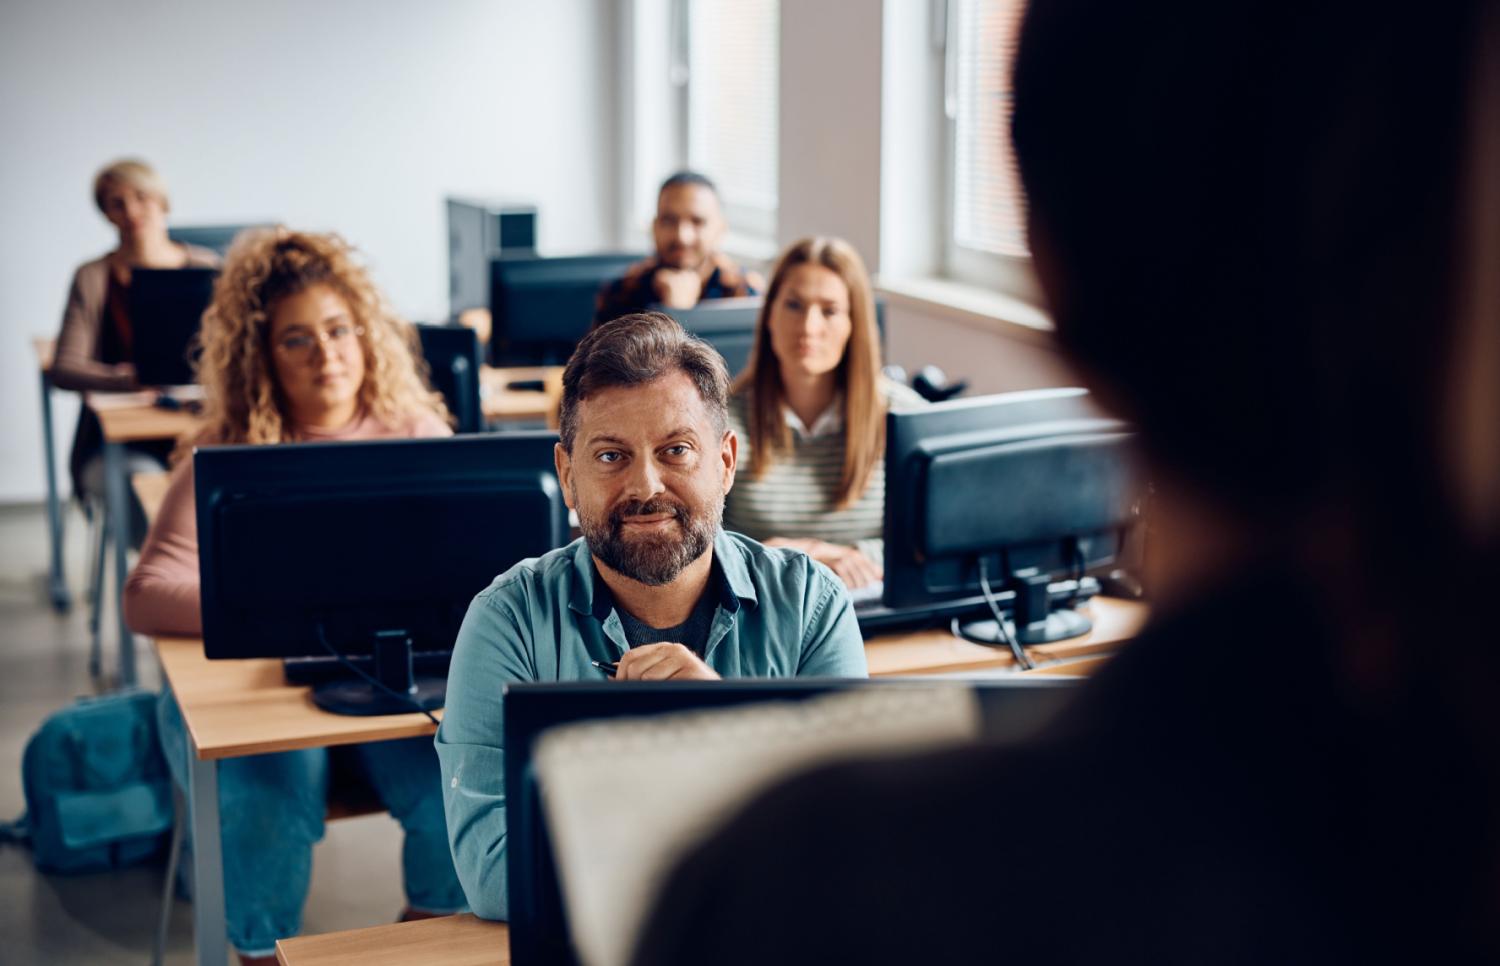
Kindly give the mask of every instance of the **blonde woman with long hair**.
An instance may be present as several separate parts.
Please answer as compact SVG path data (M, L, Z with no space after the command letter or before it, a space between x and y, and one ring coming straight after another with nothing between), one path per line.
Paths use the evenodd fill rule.
M724 526L767 543L799 548L830 567L851 588L867 587L883 579L881 542L884 506L884 432L886 411L924 405L920 395L882 375L878 331L870 279L856 250L841 238L813 237L797 241L779 256L758 321L750 362L735 382L730 409L731 424L740 439L740 474L726 504Z
M184 441L167 495L125 589L125 615L132 629L145 634L195 635L201 632L198 565L191 446L449 436L449 414L420 374L414 330L392 312L348 245L336 236L299 233L280 228L245 236L232 248L203 321L198 375L206 395L206 425L194 439ZM274 961L274 942L298 932L310 872L312 844L322 837L328 769L327 751L320 749L228 760L220 766L222 814L234 817L222 829L229 938L245 962ZM362 746L356 751L370 782L407 833L402 860L410 914L449 913L465 906L448 850L436 757L427 738ZM185 778L186 741L175 700L168 691L160 705L163 748L179 782ZM290 545L287 554L309 552Z

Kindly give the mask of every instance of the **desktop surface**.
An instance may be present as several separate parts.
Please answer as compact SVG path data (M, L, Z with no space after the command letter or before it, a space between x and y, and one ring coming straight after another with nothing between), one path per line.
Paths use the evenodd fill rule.
M198 758L215 760L258 754L432 735L436 730L430 719L419 713L364 717L335 714L322 710L312 702L311 688L287 684L281 659L207 660L201 638L158 638L153 642L164 673L176 697ZM438 708L433 713L441 720L442 711Z
M469 913L432 919L390 924L321 935L295 937L277 941L277 959L282 966L404 966L411 963L440 964L444 966L504 966L512 961L509 952L509 929L507 923L482 920Z
M287 683L280 658L209 661L201 639L164 637L153 640L163 671L176 696L199 758L210 759L428 735L436 730L425 716L415 713L377 717L355 717L328 713L312 703L310 688ZM880 635L866 641L865 648L871 676L1004 672L1014 667L1009 651L954 638L945 628L911 633ZM1089 605L1096 626L1088 637L1030 648L1035 658L1056 659L1092 656L1117 650L1140 633L1149 612L1146 604L1096 597Z
M85 403L99 420L103 436L107 443L127 443L174 439L197 430L203 425L202 416L188 409L169 410L155 405L156 393L149 391L124 393L92 392L85 393Z

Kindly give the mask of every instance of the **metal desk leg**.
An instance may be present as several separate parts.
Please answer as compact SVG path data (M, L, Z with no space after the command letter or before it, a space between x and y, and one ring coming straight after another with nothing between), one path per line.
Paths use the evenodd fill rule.
M228 951L218 792L218 761L198 759L196 748L191 748L188 763L191 809L193 864L193 906L196 961L201 966L225 966Z
M104 450L109 533L113 548L115 576L115 600L118 620L119 642L118 686L127 687L136 684L136 667L133 635L125 621L123 611L123 592L127 574L127 554L130 538L130 521L127 491L125 448L122 443L106 443Z
M50 537L50 595L53 608L60 613L66 613L71 608L71 600L64 572L63 557L63 521L57 481L50 375L43 370L40 378L42 425L48 517Z

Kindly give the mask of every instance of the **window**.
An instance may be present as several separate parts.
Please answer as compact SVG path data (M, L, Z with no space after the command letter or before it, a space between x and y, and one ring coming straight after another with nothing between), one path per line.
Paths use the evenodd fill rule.
M774 236L778 200L779 0L680 0L686 20L686 165L709 176L719 187L731 230L738 234L767 238Z
M944 105L950 121L949 206L947 260L948 274L965 281L1028 293L1032 291L1025 231L1025 201L1009 135L1012 100L1010 73L1026 0L948 0L948 11Z

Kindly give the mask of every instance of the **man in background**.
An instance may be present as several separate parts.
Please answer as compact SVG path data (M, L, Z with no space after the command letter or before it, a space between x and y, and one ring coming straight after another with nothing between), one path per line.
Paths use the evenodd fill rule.
M598 295L594 322L596 326L624 315L659 306L668 310L692 308L702 300L754 296L764 288L764 281L757 273L745 271L719 250L726 228L718 191L707 176L684 170L668 177L659 190L657 212L652 227L656 254L630 267L625 275L607 284Z

